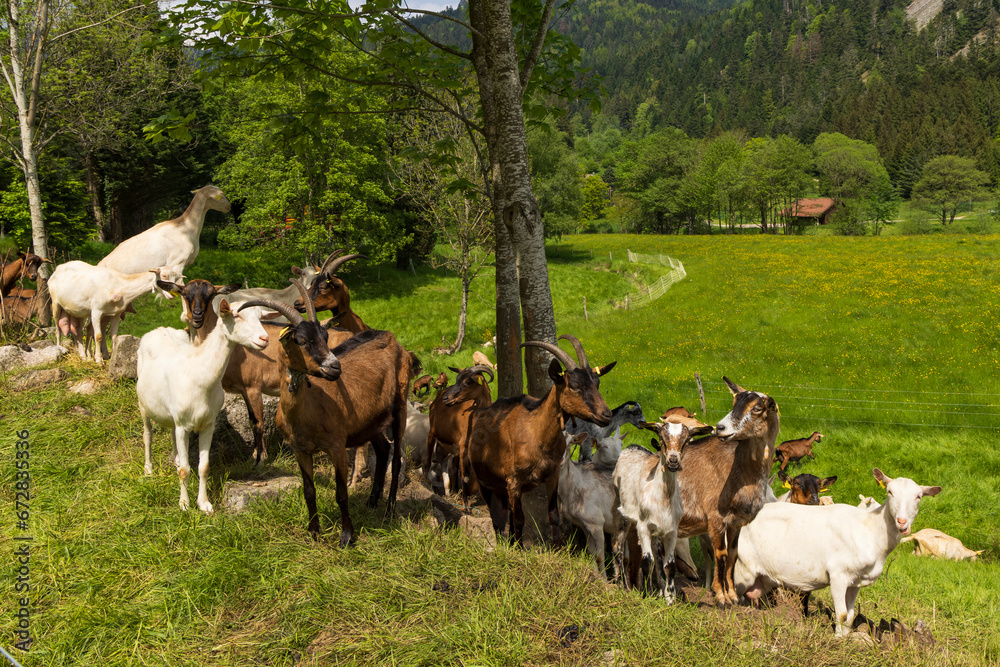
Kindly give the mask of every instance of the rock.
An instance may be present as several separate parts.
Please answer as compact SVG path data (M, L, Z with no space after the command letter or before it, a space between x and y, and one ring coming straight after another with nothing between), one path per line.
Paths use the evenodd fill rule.
M58 382L68 377L68 373L62 369L49 369L45 370L38 370L15 376L11 381L11 387L16 390L24 390L39 387Z
M93 395L99 390L99 386L96 380L89 378L75 383L69 387L69 392L84 395Z
M241 396L227 393L223 407L217 416L213 438L213 451L239 450L241 457L252 451L254 444L252 426L245 402ZM279 397L263 396L264 412L263 421L264 449L274 451L281 445L283 439L275 424L275 416L278 408Z
M67 352L66 348L53 345L42 348L32 347L28 353L16 345L0 346L0 372L12 370L16 368L26 367L28 368L56 361Z
M108 374L113 379L120 379L125 378L133 380L137 379L137 353L140 339L130 335L119 335L115 341L108 366Z
M276 501L283 493L299 491L302 487L302 480L299 476L281 475L276 473L275 476L252 480L226 482L223 491L223 508L232 513L239 513L245 510L250 501L263 500Z
M496 546L496 534L493 527L492 521L489 517L479 518L468 516L462 516L458 523L459 527L471 538L475 541L485 542L486 546L486 551L492 551Z

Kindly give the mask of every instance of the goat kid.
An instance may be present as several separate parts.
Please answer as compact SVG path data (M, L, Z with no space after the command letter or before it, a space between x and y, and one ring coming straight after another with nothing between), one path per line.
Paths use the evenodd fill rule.
M907 478L890 478L875 467L873 474L876 480L887 489L887 501L876 510L866 510L843 504L815 507L783 503L772 503L763 508L752 523L744 527L738 547L739 555L735 570L736 591L755 601L764 592L780 586L807 593L830 586L834 605L836 634L843 637L849 633L855 613L855 604L860 588L875 583L881 574L887 557L909 532L917 515L921 498L940 494L941 486L922 486Z
M596 424L580 420L570 419L565 431L571 434L586 432L592 437L581 444L579 461L591 461L591 451L592 443L596 443L610 436L626 424L631 424L640 428L646 423L641 406L636 401L628 401L611 410L612 417L611 422L605 426L600 426Z
M813 444L820 441L824 436L817 432L813 432L808 438L804 438L782 442L775 450L775 460L780 461L780 470L783 472L789 463L799 463L801 466L801 459L807 456L815 460L815 456L812 452L812 448Z
M249 311L242 314L233 312L223 299L219 306L219 324L200 346L196 347L177 330L164 327L149 332L141 338L137 355L137 379L136 388L142 420L146 475L152 474L151 446L153 422L172 429L180 487L180 508L188 509L187 481L191 471L188 461L188 433L199 433L199 487L197 505L203 512L211 512L213 508L207 497L207 481L210 449L217 416L225 400L221 382L231 351L238 345L262 349L268 345L268 336L261 324L258 311Z
M900 543L914 541L914 556L921 556L925 555L939 558L959 561L967 559L975 561L982 550L976 551L969 549L957 538L948 535L939 530L927 528L901 539Z
M810 474L803 473L791 479L784 471L779 471L778 475L783 484L789 491L779 497L777 501L816 506L821 504L819 493L827 491L837 480L837 476L827 477L822 479Z
M438 393L431 405L428 413L430 426L427 436L424 474L429 480L430 466L435 456L435 448L439 447L446 454L445 458L457 463L457 477L454 465L443 465L442 478L445 494L449 496L455 486L452 481L465 485L466 467L458 456L468 436L472 412L477 408L491 406L493 401L489 385L494 379L494 374L490 366L474 365L465 369L449 368L457 374L454 384Z
M678 473L682 468L682 459L685 447L693 436L711 433L713 428L692 418L670 416L665 422L644 424L644 428L653 431L659 437L651 440L651 444L657 451L653 453L643 447L631 446L623 451L613 472L613 479L617 494L619 519L614 548L619 571L624 569L626 535L630 524L635 524L642 555L642 578L644 591L648 592L654 588L672 605L676 597L674 556L680 522L684 513L681 494L678 487Z
M0 264L0 296L5 297L10 296L15 284L19 280L26 278L30 280L37 280L38 272L42 263L53 264L50 260L31 253L18 252L16 260Z
M576 463L571 458L572 446L589 437L586 433L574 434L565 434L566 448L559 473L558 498L560 517L584 531L587 538L587 551L594 559L595 569L601 577L605 577L605 533L614 536L618 521L615 489L612 477L613 468L591 462Z

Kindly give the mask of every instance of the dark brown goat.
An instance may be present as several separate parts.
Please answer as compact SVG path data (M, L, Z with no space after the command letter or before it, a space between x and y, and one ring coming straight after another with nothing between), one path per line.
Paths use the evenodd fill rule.
M825 491L837 481L837 476L822 478L806 473L801 474L793 478L789 478L787 474L781 471L779 477L784 487L789 489L787 502L797 504L818 506L820 502L819 493Z
M264 395L278 396L280 392L281 371L279 360L279 334L286 324L262 322L269 335L268 346L263 350L259 350L238 346L232 352L222 380L223 389L227 392L241 395L246 405L253 435L255 464L267 459L263 435ZM216 286L207 281L195 279L183 286L166 283L157 283L162 289L170 289L181 296L184 310L183 318L191 326L190 331L197 344L213 330L218 318L211 304L215 296L229 293L240 285ZM338 329L327 329L327 346L332 349L354 335Z
M303 286L301 295L307 306L308 320L286 304L267 300L250 300L240 307L261 306L280 311L290 321L280 335L281 394L276 424L291 446L302 471L304 496L309 515L308 531L315 537L319 536L319 524L313 475L313 457L318 452L326 452L335 465L337 501L341 511L341 546L349 545L354 531L348 508L348 449L370 442L375 450L377 461L369 507L375 507L382 494L390 448L393 452L388 511L392 509L396 499L407 414L407 396L414 367L420 366L414 356L401 347L391 332L370 330L357 334L331 351L327 346L327 332L316 320L315 311ZM391 427L392 446L382 432Z
M365 255L355 254L339 256L344 250L339 248L329 255L312 284L309 290L308 294L317 312L330 311L334 317L342 315L340 327L346 330L356 333L370 329L350 307L350 294L346 284L334 274L346 262L357 258L368 259ZM307 312L302 298L295 300L295 308L301 313Z
M428 477L430 470L430 465L434 458L435 443L448 455L458 457L462 446L467 438L473 410L479 407L487 407L493 403L489 385L494 379L493 370L483 365L475 365L463 370L450 368L457 375L455 383L443 391L439 391L429 408L429 427L426 444L427 454L423 474ZM465 470L459 457L452 459L458 468L457 479L464 481ZM450 492L451 484L445 483L445 494ZM455 478L454 468L449 474ZM484 373L489 375L489 381L484 377Z
M413 395L419 398L427 395L430 391L432 383L434 379L430 374L424 375L414 381L412 389Z
M0 296L6 297L11 293L16 282L22 278L26 277L30 280L36 280L39 269L42 263L52 264L52 262L32 253L19 252L16 260L1 265L0 272Z
M784 471L788 464L794 462L800 463L801 459L807 456L815 460L812 450L813 444L820 441L824 436L818 432L814 432L808 438L804 438L782 442L776 449L775 454L775 460L780 461L780 470Z
M733 409L716 425L716 434L693 442L687 447L683 467L678 476L684 511L678 535L682 539L707 533L712 545L716 574L711 585L718 605L734 604L738 600L732 580L740 530L755 517L765 501L765 492L772 461L772 451L779 429L780 418L777 405L771 397L758 392L745 390L724 376L725 382L733 394Z
M583 347L575 337L564 335L574 346L580 366L562 349L552 343L529 341L521 345L541 347L554 355L547 371L554 384L542 399L524 395L499 399L490 406L472 412L472 429L462 453L463 466L467 455L482 495L490 509L494 528L500 534L510 519L512 537L515 543L521 543L525 518L520 500L523 493L544 483L548 502L548 516L553 543L559 545L561 540L557 499L558 477L566 445L563 429L568 418L573 417L603 425L610 423L612 414L599 390L600 377L611 371L616 362L594 369L590 368Z

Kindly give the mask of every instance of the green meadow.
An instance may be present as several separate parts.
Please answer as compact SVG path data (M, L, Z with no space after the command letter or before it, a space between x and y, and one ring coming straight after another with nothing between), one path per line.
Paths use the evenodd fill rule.
M0 645L10 649L15 626L14 526L15 433L27 428L31 445L31 651L14 654L26 665L596 665L774 665L990 665L1000 663L1000 454L996 445L1000 422L1000 275L1000 236L943 234L873 238L740 236L680 237L608 235L575 236L548 247L558 331L578 336L593 363L619 362L600 387L609 404L639 400L649 420L674 405L684 405L712 424L732 405L722 377L773 396L782 410L781 441L823 432L814 460L792 471L839 477L829 493L839 502L857 504L858 493L882 499L871 468L944 488L940 496L924 499L914 529L935 527L986 553L976 562L949 562L913 557L910 545L898 547L881 579L859 595L860 610L869 617L928 623L936 642L930 647L873 648L834 639L826 616L817 612L804 622L742 608L724 611L641 598L596 580L584 556L572 551L488 549L456 530L429 529L429 514L388 518L365 507L366 489L354 490L350 504L359 532L356 546L339 549L333 478L326 462L319 469L317 493L324 538L309 540L301 494L255 505L245 514L180 512L167 432L155 433L153 477L143 476L141 430L133 382L111 381L94 364L71 356L59 363L71 378L45 389L19 393L0 375L0 483L5 501L0 553ZM357 261L345 269L355 311L371 326L392 330L431 373L471 363L471 353L494 334L492 277L486 274L475 284L465 348L449 359L433 351L455 335L460 284L456 277L424 266L405 272ZM282 287L300 258L290 253L202 251L187 277ZM623 305L664 273L664 267L627 262L626 250L681 259L688 276L646 307L625 309ZM157 326L180 326L178 303L144 297L120 331L137 335ZM218 506L223 482L252 473L241 453L213 452L211 499ZM102 389L92 397L67 393L69 383L96 376ZM295 475L298 467L287 454L268 464ZM92 245L81 255L92 262L111 248ZM702 377L707 409L702 411L694 373ZM630 431L627 443L649 442L645 436ZM575 642L566 638L570 625L580 631ZM828 591L813 596L829 607Z

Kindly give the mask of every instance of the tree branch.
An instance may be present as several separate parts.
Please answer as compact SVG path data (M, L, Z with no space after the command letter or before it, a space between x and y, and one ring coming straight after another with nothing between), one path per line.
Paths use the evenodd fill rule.
M549 29L549 23L551 19L555 4L555 0L546 0L545 4L543 8L542 15L531 49L526 57L525 62L520 75L520 83L523 96L541 52L547 34Z
M457 50L435 40L419 29L416 25L394 12L388 12L392 16L412 30L416 34L433 46L438 49L459 58L471 61L472 57L471 54Z
M105 24L128 12L147 7L157 5L156 0L150 2L141 4L127 8L100 21L73 29L51 38L49 41L52 42L75 33Z

